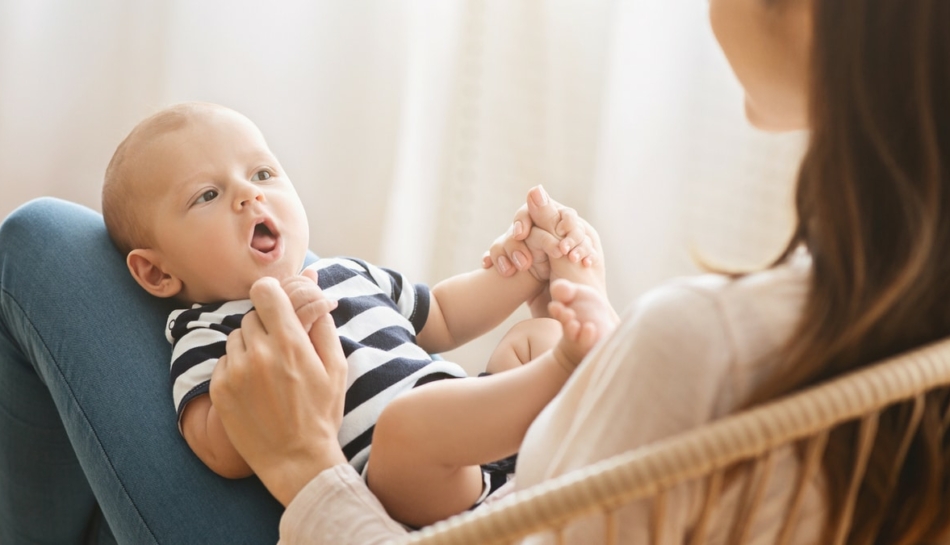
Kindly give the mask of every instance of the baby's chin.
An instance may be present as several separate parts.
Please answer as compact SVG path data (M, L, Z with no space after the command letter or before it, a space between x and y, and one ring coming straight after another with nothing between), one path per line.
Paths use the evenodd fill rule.
M220 284L215 286L208 286L206 290L201 290L193 295L189 294L179 298L189 304L210 304L221 303L229 301L236 301L249 299L252 286L261 278L266 276L261 276L260 278L250 279L246 281L225 286Z
M269 271L266 276L272 277L282 281L282 280L299 275L302 271L304 267L304 262L302 258L299 263L294 263L292 264L288 263Z
M263 278L274 278L281 281L300 274L303 268L303 259L297 266L288 260L267 268L263 273L259 270L255 273L249 274L240 278L235 278L228 282L220 282L208 285L203 285L196 289L186 289L179 295L178 299L190 305L195 303L208 304L249 299L251 290L254 284Z

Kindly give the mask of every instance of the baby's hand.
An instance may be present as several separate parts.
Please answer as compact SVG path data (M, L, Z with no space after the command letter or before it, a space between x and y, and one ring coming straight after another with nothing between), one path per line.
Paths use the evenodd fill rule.
M515 219L508 233L497 239L483 260L483 266L488 268L494 265L501 274L508 276L518 270L528 270L541 281L562 278L591 286L606 295L605 275L601 244L597 232L573 210L553 201L539 185L529 191L527 202L516 214Z
M488 268L494 266L499 273L507 277L518 271L527 270L540 281L550 280L550 261L567 257L567 261L586 267L593 267L600 249L595 246L595 241L598 245L600 241L588 236L589 225L577 215L576 211L551 200L541 186L536 186L529 191L526 204L519 208L508 231L496 239L489 250L483 257L483 267Z
M302 274L289 277L281 281L281 286L290 299L297 316L304 328L308 333L315 322L321 317L336 308L337 301L327 298L317 284L318 276L317 271L310 269L305 269Z

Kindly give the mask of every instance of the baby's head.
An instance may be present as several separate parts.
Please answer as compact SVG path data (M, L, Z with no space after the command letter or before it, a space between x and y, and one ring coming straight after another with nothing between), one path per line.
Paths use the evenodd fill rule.
M118 147L106 171L102 197L103 214L109 234L126 259L131 274L144 289L157 297L175 297L187 303L204 303L247 298L253 281L265 276L283 278L300 272L308 247L309 229L304 208L291 182L270 150L260 130L245 116L221 106L204 103L184 103L162 110L138 124Z

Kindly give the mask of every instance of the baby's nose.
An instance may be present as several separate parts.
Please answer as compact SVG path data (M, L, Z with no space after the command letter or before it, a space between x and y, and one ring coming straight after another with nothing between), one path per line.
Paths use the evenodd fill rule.
M250 205L255 201L263 203L265 199L262 191L257 187L252 185L250 188L240 192L235 200L235 211L239 211Z

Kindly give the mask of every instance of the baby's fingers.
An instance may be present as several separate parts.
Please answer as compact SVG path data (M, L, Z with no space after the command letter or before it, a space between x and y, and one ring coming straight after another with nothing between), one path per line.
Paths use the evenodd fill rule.
M319 280L318 273L315 269L309 268L305 268L301 274L301 276L308 278L315 284L319 285L318 280Z
M317 272L307 268L302 274L284 279L280 284L287 295L296 314L302 325L307 329L321 316L333 310L337 305L336 301L327 298L317 284Z
M322 296L322 298L317 300L312 300L295 309L297 315L303 325L308 328L323 316L335 309L338 305L337 301Z
M508 277L520 270L524 270L530 267L533 261L529 250L525 242L514 239L509 228L509 231L495 240L488 252L483 257L483 266L488 269L493 265L502 276Z
M322 296L320 288L309 279L301 276L296 276L285 279L280 283L282 288L290 300L295 310L304 305L310 301Z

